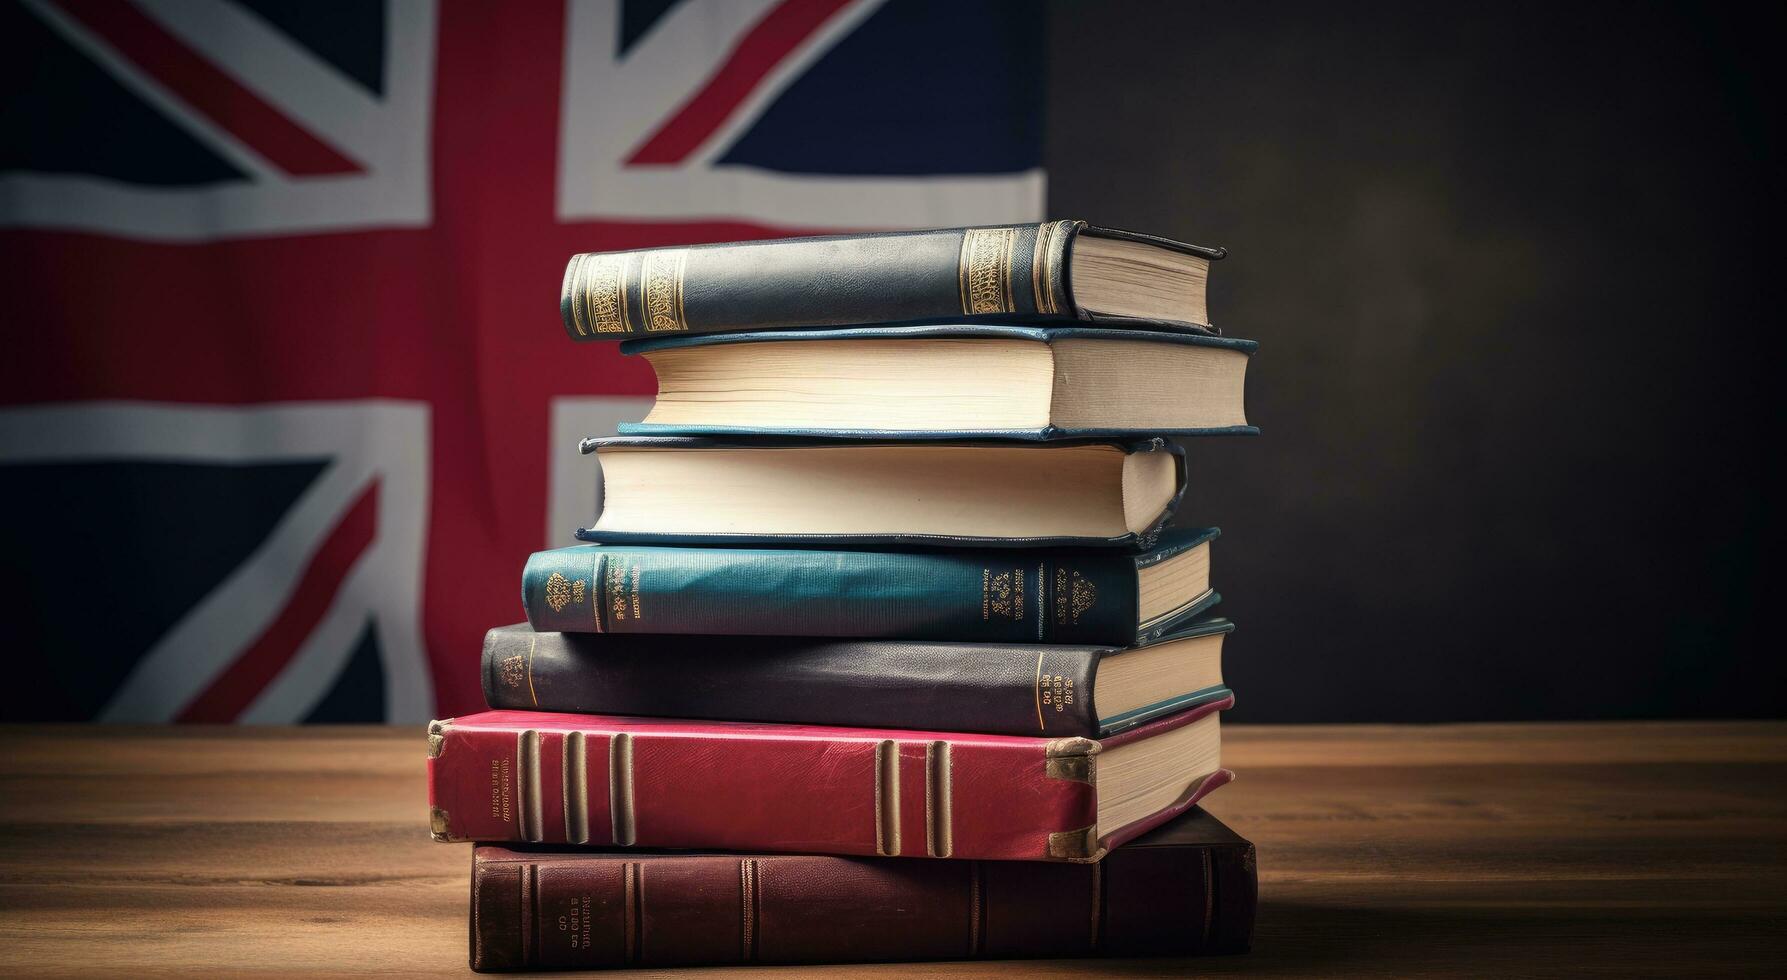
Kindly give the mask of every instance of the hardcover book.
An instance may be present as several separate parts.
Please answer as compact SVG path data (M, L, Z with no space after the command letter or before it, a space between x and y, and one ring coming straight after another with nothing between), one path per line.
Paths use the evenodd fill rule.
M784 436L1049 439L1095 436L1256 434L1245 417L1243 387L1253 342L1221 337L1128 330L957 325L678 336L631 342L622 351L646 357L658 376L656 404L643 422L622 424L622 434L764 434Z
M603 543L883 545L1041 547L1066 545L1150 548L1185 492L1183 452L1162 438L1138 442L982 443L858 442L756 439L747 443L698 438L635 436L584 440L580 449L599 456L603 480L603 509L595 526L577 531L578 539Z
M1192 955L1245 952L1250 946L1258 894L1255 847L1198 807L1116 850L1094 865L957 860L928 862L806 855L584 851L481 845L473 850L470 966L478 971L992 958Z
M567 333L575 340L619 339L656 334L971 320L1146 322L1155 329L1202 330L1209 321L1206 299L1209 264L1227 252L1074 221L1035 224L736 242L630 252L576 254L569 261L561 290L560 313Z
M1056 737L1102 737L1231 696L1222 679L1220 652L1231 622L1212 618L1153 644L1129 649L1094 646L758 637L725 638L612 634L535 633L524 625L490 630L483 649L483 688L491 708L886 728L908 728Z
M1218 712L1233 704L1233 695L1099 740L667 719L499 710L431 723L427 743L432 836L441 841L563 843L626 847L702 848L896 857L1090 861L1184 811L1233 776L1220 765Z
M528 622L540 632L656 633L854 637L1128 645L1165 635L1208 607L1213 598L1210 581L1210 544L1218 529L1164 530L1155 548L1141 554L1103 549L1012 550L1008 549L906 551L585 545L540 552L528 558L521 593Z

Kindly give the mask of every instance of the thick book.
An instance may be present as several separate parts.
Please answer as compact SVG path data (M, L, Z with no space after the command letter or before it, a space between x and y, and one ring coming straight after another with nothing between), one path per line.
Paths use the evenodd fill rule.
M528 559L521 579L527 622L540 632L568 632L850 637L1130 645L1171 632L1211 605L1210 546L1218 528L1164 530L1155 548L1142 553L1087 548L1043 550L984 549L911 551L585 545L538 552Z
M1127 330L954 325L675 336L631 342L621 349L650 361L659 380L656 401L643 422L622 424L622 434L730 434L848 437L1053 439L1098 436L1257 434L1244 415L1244 381L1254 342L1230 338Z
M475 848L472 872L470 962L475 971L501 971L710 965L1115 956L1208 955L1248 951L1258 902L1255 847L1199 807L1191 811L1116 850L1096 864L906 860L756 853L643 853L481 845Z
M672 332L707 332L962 320L1089 321L1138 324L1156 329L1204 330L1209 322L1206 299L1209 264L1227 252L1071 220L1033 224L737 242L639 251L577 254L569 260L560 295L561 320L573 340L623 339Z
M1189 808L1233 775L1221 767L1218 713L1233 704L1232 696L1098 740L882 729L718 722L499 710L431 723L427 742L431 832L438 841L563 843L629 847L699 848L900 857L1090 861Z
M881 545L1038 547L1087 546L1150 548L1184 494L1186 476L1182 450L1166 440L1053 442L874 442L633 436L583 440L580 451L598 455L603 483L603 507L596 524L575 533L580 540L604 543Z
M1174 713L1230 697L1221 672L1222 645L1233 623L1211 618L1148 646L1132 647L759 637L669 636L535 632L523 624L489 631L482 652L484 694L490 708L884 728L907 728L1019 735L1104 737Z

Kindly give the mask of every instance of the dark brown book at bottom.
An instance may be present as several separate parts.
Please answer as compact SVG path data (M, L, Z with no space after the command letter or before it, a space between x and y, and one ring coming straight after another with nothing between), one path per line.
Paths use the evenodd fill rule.
M848 962L1240 953L1250 946L1257 895L1254 847L1200 808L1196 808L1090 864L682 852L605 851L477 846L473 855L470 965L478 971L501 971L752 963Z

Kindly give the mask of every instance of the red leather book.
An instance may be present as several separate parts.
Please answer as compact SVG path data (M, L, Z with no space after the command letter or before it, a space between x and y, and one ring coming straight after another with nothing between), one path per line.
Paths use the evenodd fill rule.
M472 875L470 966L481 971L689 965L1117 955L1184 955L1246 951L1250 944L1257 895L1254 847L1200 809L1195 809L1092 864L907 860L799 855L602 852L476 847Z
M1217 712L1233 704L1232 696L1102 739L1029 737L508 711L491 711L429 725L431 831L441 841L523 842L947 858L1090 861L1185 810L1233 776L1218 763Z

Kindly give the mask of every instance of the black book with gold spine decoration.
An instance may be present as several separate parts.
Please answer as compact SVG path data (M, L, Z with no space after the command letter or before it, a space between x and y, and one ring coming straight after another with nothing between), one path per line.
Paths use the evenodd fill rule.
M1153 329L1210 332L1206 298L1209 264L1227 251L1073 221L1033 224L739 242L626 252L577 254L568 263L560 297L561 320L573 340L615 340L684 332L697 333L909 323L1018 321L1032 323L1088 321Z

